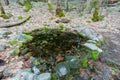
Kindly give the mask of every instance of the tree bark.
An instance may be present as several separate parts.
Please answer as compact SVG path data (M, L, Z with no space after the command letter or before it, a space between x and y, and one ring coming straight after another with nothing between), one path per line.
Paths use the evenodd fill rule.
M0 1L0 14L5 14L5 12L3 7Z
M9 1L8 0L4 0L5 4L5 5L9 5Z

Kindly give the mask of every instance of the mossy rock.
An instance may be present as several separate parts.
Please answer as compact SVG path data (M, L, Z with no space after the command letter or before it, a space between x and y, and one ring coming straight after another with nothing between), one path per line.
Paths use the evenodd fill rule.
M79 34L79 32L77 32L73 31L73 32L66 28L49 28L46 27L42 28L34 30L31 32L31 36L33 36L33 39L24 44L24 48L26 48L26 47L30 49L33 52L35 52L33 53L37 55L35 56L40 56L40 55L44 56L48 56L52 53L54 55L58 55L60 53L65 54L68 50L72 50L76 48L78 48L78 46L82 46L80 45L84 43L89 39L85 37L84 37Z
M8 15L4 14L0 14L0 18L1 17L5 19L9 19L10 17Z

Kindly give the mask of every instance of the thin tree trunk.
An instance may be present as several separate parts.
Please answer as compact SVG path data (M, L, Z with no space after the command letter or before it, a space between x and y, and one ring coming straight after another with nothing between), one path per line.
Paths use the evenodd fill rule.
M0 1L0 14L5 14L5 12L3 7Z
M5 4L5 5L9 5L9 1L8 0L4 0Z

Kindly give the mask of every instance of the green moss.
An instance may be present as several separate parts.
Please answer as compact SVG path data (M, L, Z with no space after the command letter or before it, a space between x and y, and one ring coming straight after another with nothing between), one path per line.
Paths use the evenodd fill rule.
M99 18L100 21L104 20L105 15L104 17L104 15L100 15Z
M52 3L50 2L49 1L48 6L49 11L52 11L54 8Z
M65 15L62 9L61 8L57 8L56 11L56 16L59 17L65 17Z
M85 21L88 23L91 23L91 21L89 20Z
M24 3L25 8L24 11L27 12L32 9L32 5L30 1L31 0L25 0Z
M83 68L86 68L88 65L87 61L88 63L88 57L86 56L82 59L81 64Z
M95 50L91 52L91 57L93 60L97 60L99 56L99 55L98 51Z
M24 18L22 16L18 16L19 21L20 20Z
M13 45L17 44L17 40L12 40L8 42L8 44Z
M9 16L5 14L0 14L0 18L1 17L5 19L9 19Z
M92 21L95 22L99 21L99 17L98 10L99 12L99 7L96 7L93 14Z
M79 45L80 46L77 41L80 39L81 39L81 36L76 32L69 32L69 29L68 29L61 24L59 24L59 26L55 28L49 28L46 26L45 26L42 28L34 30L31 32L31 36L33 36L33 39L29 41L24 44L24 47L26 47L32 50L32 51L36 51L33 53L37 54L40 53L41 50L44 54L41 56L46 56L44 55L48 56L49 55L49 51L52 51L53 54L56 55L62 52L62 53L66 53L67 50L71 50L71 49L73 46L76 47ZM87 40L83 37L82 38L83 40L84 38L83 42Z

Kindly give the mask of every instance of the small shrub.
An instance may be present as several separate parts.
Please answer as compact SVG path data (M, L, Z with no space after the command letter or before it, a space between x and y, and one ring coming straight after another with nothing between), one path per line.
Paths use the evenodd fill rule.
M0 18L1 17L5 19L9 19L9 16L5 14L0 14Z
M88 60L88 58L86 57L84 57L81 62L82 63L82 67L85 68L88 66L88 62L87 64Z
M50 1L48 4L48 8L50 12L54 9L53 5Z
M98 51L95 50L91 52L91 57L93 60L97 60L99 56L99 55Z
M99 12L99 7L96 7L93 14L92 21L95 22L99 21L99 17L98 10Z
M24 11L27 12L32 9L32 5L30 1L29 0L25 0L24 3L25 8Z
M22 16L18 16L19 21L20 20L24 18Z
M59 17L65 17L65 15L62 9L61 8L57 8L56 11L56 16Z

